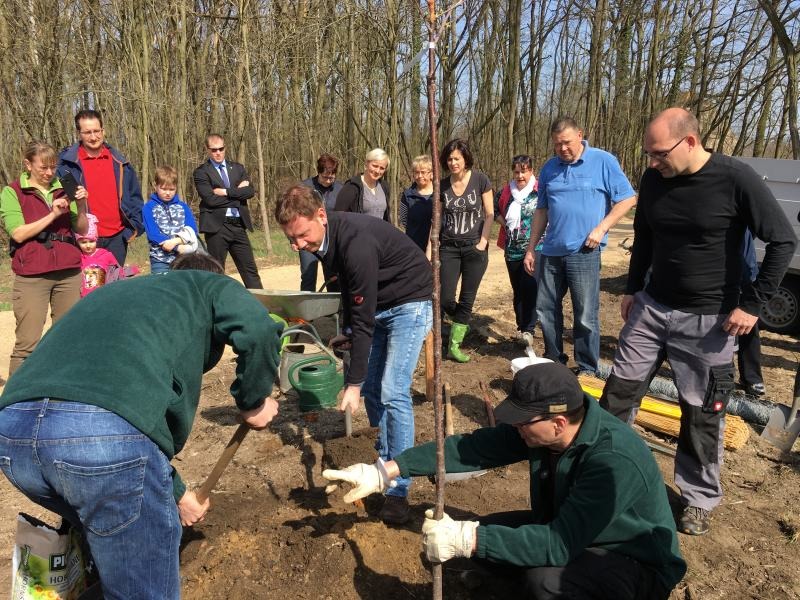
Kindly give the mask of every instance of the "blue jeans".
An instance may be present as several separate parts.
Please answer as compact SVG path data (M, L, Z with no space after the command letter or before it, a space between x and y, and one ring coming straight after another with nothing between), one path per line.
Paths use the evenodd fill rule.
M586 249L567 256L541 256L541 277L537 297L537 313L541 328L545 345L545 357L566 364L567 358L563 351L563 316L562 301L569 287L573 308L573 325L574 357L580 371L596 372L598 367L600 338L599 320L600 249Z
M159 274L157 275L166 274L170 269L172 263L166 263L161 261L157 261L151 260L150 267L150 273L154 275Z
M367 413L371 426L380 428L376 448L382 460L390 460L414 445L414 427L413 408L410 390L413 375L423 343L432 325L432 301L420 301L400 305L378 312L375 317L375 324L366 380L362 388ZM396 478L397 486L388 490L385 495L406 497L411 483L410 478Z
M179 547L182 532L172 486L172 468L166 456L150 439L119 416L100 407L79 403L44 399L12 404L0 411L0 467L10 482L34 502L58 514L83 531L99 573L105 599L176 599L180 598Z

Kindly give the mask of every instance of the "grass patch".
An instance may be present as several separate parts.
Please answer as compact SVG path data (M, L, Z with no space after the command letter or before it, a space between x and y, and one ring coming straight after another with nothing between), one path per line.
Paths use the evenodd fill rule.
M0 311L7 311L12 310L12 304L11 300L14 275L11 269L11 260L10 259L0 261Z
M796 543L800 537L800 522L795 515L791 513L787 513L778 519L778 524L782 534L786 537L789 543Z

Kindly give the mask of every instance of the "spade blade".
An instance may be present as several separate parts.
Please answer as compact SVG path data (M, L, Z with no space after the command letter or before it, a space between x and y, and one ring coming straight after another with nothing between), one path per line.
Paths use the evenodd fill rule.
M772 413L766 426L762 432L761 436L778 448L783 451L790 451L800 434L800 419L797 418L798 408L800 408L800 365L798 365L798 369L795 380L794 393L794 398L791 408L782 405L776 406Z

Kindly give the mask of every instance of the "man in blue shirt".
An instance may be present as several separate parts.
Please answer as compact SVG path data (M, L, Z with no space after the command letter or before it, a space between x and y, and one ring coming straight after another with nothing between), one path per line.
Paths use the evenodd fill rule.
M571 117L561 117L552 124L550 131L556 155L543 166L539 176L538 203L532 226L531 240L539 240L546 227L548 231L542 249L541 264L535 265L534 241L529 246L524 259L524 267L530 275L539 269L540 279L537 301L537 315L542 328L546 357L566 364L567 358L563 351L563 298L569 288L573 306L574 357L579 373L596 374L599 358L599 290L600 250L607 244L607 233L636 203L635 193L615 157L609 153L589 146L576 122Z

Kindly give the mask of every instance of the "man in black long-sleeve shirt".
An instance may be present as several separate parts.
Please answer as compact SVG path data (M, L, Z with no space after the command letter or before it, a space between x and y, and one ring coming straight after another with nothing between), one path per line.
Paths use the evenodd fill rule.
M432 324L432 277L430 265L421 249L408 237L389 223L364 214L337 212L327 213L307 186L297 185L284 192L276 206L275 217L295 250L305 250L315 254L328 272L337 273L344 310L342 347L349 344L351 359L340 409L357 411L362 393L371 425L379 428L377 448L381 460L390 460L414 444L414 425L410 386L423 342ZM403 523L410 517L407 496L411 478L397 479L397 485L386 492L386 500L380 516L387 523Z
M708 531L709 514L722 498L719 471L722 460L724 416L728 398L734 386L733 356L736 336L748 333L757 322L762 305L773 295L786 270L797 242L792 228L769 189L750 167L727 156L709 153L702 147L697 118L683 109L671 107L652 119L645 133L644 148L650 167L642 177L634 226L634 240L626 292L621 307L624 325L612 370L600 404L624 420L632 422L649 381L664 359L668 359L677 385L682 416L675 466L675 480L681 492L684 509L678 521L678 530L698 536ZM741 243L748 228L768 246L757 278L749 285L741 286L742 260Z

